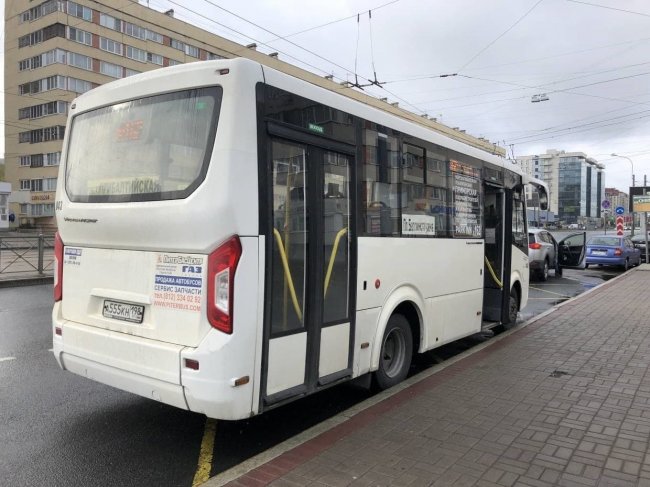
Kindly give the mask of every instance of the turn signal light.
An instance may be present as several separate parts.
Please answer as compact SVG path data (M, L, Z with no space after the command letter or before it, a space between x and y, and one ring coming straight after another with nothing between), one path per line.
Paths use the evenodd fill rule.
M538 250L542 247L540 243L535 242L533 243L529 243L529 249Z

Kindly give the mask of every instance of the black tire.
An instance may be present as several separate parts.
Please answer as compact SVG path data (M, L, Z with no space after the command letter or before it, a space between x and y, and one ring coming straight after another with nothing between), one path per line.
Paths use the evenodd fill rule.
M585 265L585 269L589 268L589 264L586 263Z
M623 266L624 272L627 272L629 269L629 259L626 259L624 264Z
M378 369L374 374L375 384L379 390L385 390L397 384L406 378L411 364L413 346L411 329L407 320L402 314L393 314L389 320L382 338L379 365Z
M544 260L542 271L541 269L540 274L540 280L544 282L548 280L549 266L548 258Z
M504 327L507 329L514 327L516 325L517 317L519 310L519 296L518 292L516 288L512 288L510 294L509 300L508 319L508 323L506 323Z

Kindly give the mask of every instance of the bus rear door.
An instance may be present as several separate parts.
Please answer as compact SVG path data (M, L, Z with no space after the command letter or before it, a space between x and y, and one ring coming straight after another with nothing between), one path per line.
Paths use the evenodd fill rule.
M353 150L335 142L318 146L308 142L323 143L325 139L299 134L287 134L284 128L282 134L290 138L274 137L270 140L266 171L269 207L267 214L267 256L261 409L310 392L351 375L354 330L353 311L355 272L350 264L354 251L354 223L351 217Z

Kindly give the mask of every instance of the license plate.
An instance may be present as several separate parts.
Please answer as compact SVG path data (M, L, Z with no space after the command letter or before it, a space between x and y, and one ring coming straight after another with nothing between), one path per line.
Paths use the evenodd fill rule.
M606 256L607 254L607 252L606 251L602 251L594 250L593 252L592 250L592 255L601 256Z
M103 316L105 317L133 323L141 324L143 322L144 310L144 306L125 303L108 300L105 299L103 307Z

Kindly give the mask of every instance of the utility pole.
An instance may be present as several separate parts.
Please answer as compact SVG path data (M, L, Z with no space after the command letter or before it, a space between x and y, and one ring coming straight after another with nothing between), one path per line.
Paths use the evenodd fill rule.
M643 215L643 224L641 227L645 236L645 263L650 265L650 257L648 254L648 212L644 210ZM643 195L647 197L648 191L648 177L645 173L643 176Z

